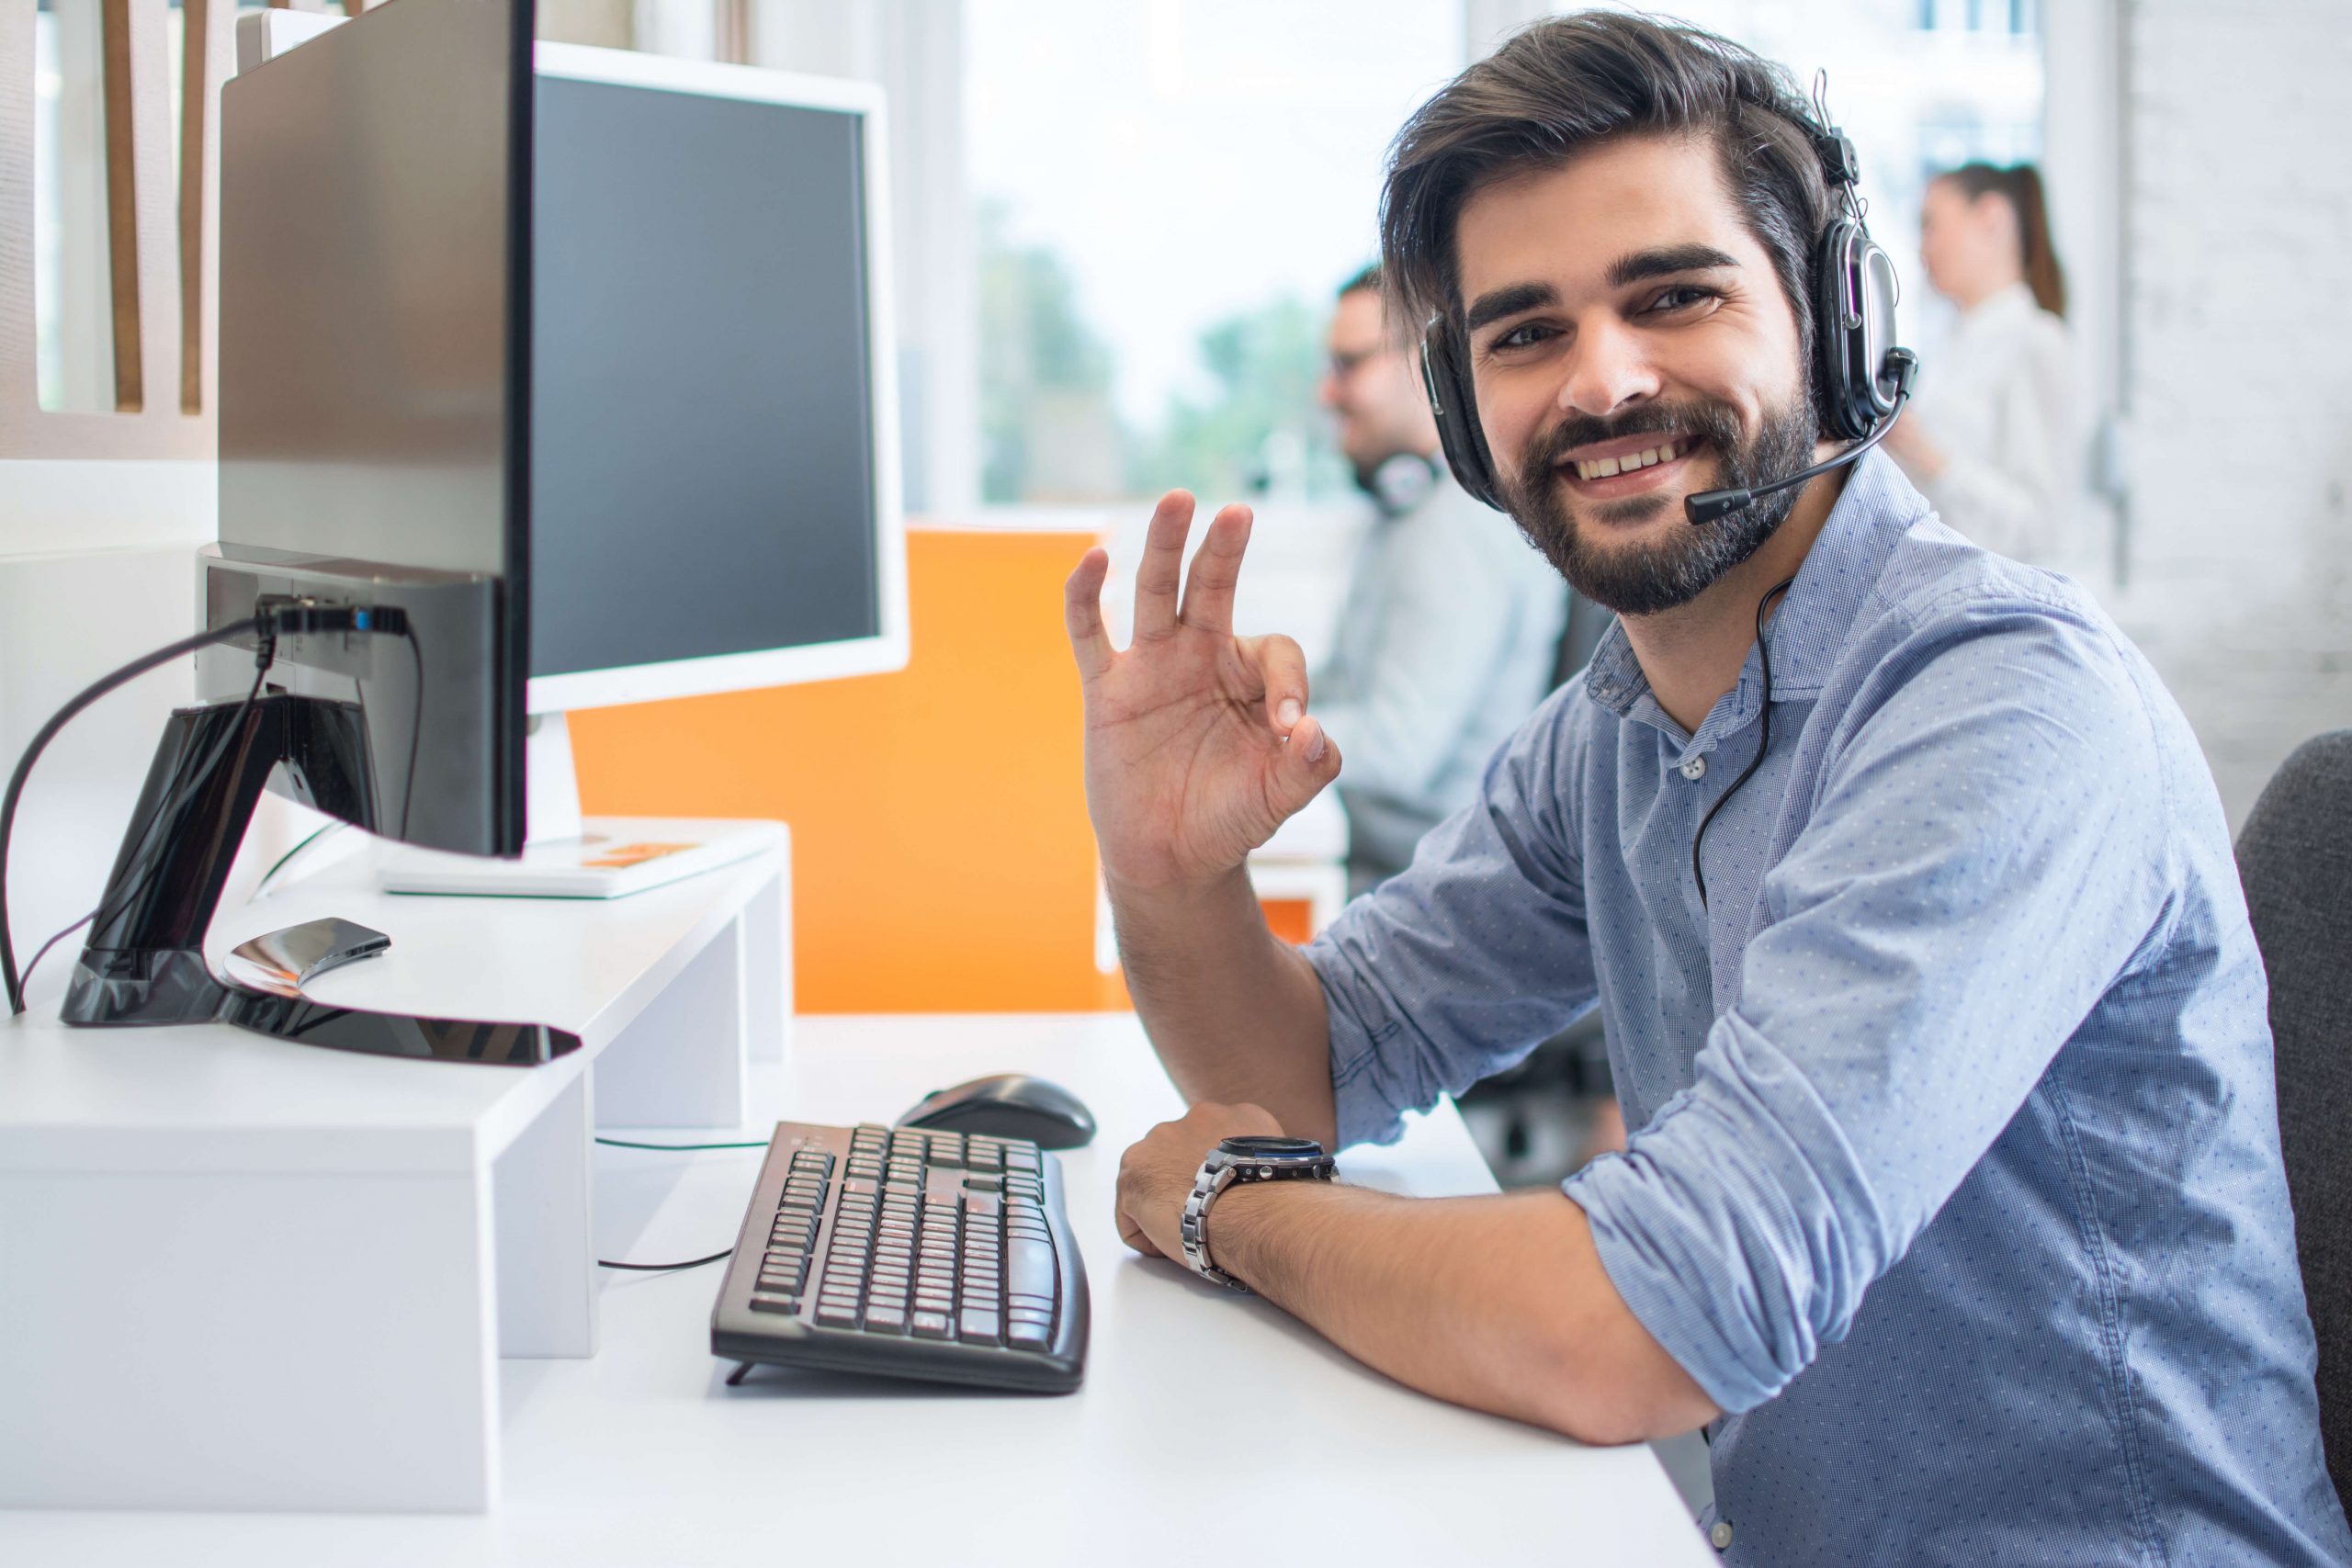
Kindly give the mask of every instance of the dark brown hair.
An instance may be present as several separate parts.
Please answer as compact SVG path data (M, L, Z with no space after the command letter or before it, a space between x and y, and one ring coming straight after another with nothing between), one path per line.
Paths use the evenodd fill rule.
M2028 163L2003 169L1980 162L1963 165L1937 177L1951 182L1973 202L1988 194L1997 194L2008 202L2017 218L2024 277L2041 309L2062 318L2065 315L2066 294L2064 272L2051 240L2042 183L2037 169Z
M1604 142L1627 136L1696 133L1710 137L1720 153L1725 184L1750 231L1768 254L1799 324L1804 363L1811 365L1814 337L1809 279L1812 248L1832 216L1833 202L1805 105L1785 71L1737 44L1693 28L1623 13L1595 11L1537 21L1458 76L1410 117L1391 145L1380 217L1383 270L1401 319L1419 322L1442 312L1460 317L1455 227L1469 197L1498 180L1526 171L1560 165Z

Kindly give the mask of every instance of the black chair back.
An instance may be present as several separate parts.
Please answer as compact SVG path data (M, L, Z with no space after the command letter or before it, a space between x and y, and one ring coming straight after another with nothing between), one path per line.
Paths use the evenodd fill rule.
M2296 1225L2299 1258L2317 1338L2320 1419L2333 1482L2352 1506L2352 729L2318 736L2296 750L2267 786L2238 838L2236 853L2253 926L2268 974L2281 1138Z

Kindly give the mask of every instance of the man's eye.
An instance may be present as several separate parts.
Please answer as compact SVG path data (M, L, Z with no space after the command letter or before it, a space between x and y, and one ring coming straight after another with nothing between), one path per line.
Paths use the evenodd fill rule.
M1653 313L1677 311L1717 297L1713 290L1689 285L1670 287L1660 293L1653 301L1650 309Z
M1490 351L1506 351L1532 346L1546 336L1549 330L1537 323L1528 322L1510 329L1491 340L1488 346Z

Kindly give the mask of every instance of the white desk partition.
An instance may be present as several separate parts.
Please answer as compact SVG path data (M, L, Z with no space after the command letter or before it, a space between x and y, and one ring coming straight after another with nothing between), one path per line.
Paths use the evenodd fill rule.
M1086 1385L1067 1398L1004 1395L765 1368L734 1389L707 1343L716 1269L602 1280L603 1347L593 1359L506 1359L499 1369L503 1498L488 1515L438 1517L0 1511L0 1562L98 1568L413 1567L428 1562L478 1568L624 1568L742 1561L1170 1565L1280 1554L1353 1565L1550 1562L1669 1568L1713 1562L1648 1448L1599 1450L1422 1397L1359 1365L1264 1302L1223 1292L1118 1244L1111 1207L1118 1155L1152 1122L1180 1109L1131 1015L1073 1017L799 1019L789 1066L755 1066L745 1131L757 1137L779 1116L833 1122L889 1119L924 1091L990 1070L1034 1070L1080 1093L1102 1128L1092 1146L1065 1154L1069 1209L1091 1280L1094 1313ZM637 1260L692 1258L730 1242L761 1158L757 1151L682 1155L597 1148L595 1235L601 1255ZM1492 1179L1451 1106L1416 1122L1399 1145L1345 1156L1344 1179L1426 1196L1492 1190ZM105 1346L80 1349L57 1381L99 1400ZM330 1389L368 1354L356 1344L306 1369ZM210 1355L210 1342L156 1325L185 1356ZM380 1269L356 1280L356 1288L405 1289Z

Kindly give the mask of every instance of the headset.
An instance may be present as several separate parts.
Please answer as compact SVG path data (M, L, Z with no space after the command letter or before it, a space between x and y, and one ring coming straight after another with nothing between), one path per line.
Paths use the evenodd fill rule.
M1796 123L1813 145L1833 190L1842 192L1838 209L1813 247L1808 281L1815 331L1811 378L1825 433L1852 445L1828 459L1762 485L1702 492L1685 499L1686 514L1693 525L1703 525L1748 505L1759 496L1784 490L1857 459L1883 438L1908 400L1917 368L1917 355L1893 343L1899 288L1891 258L1867 233L1864 205L1856 189L1859 164L1852 141L1827 120L1823 82L1816 80L1814 118L1769 102L1763 106ZM1507 510L1479 420L1465 338L1452 311L1442 311L1428 323L1423 342L1422 374L1447 463L1464 490L1496 510Z
M1400 517L1419 507L1435 489L1442 471L1435 460L1415 452L1394 454L1378 464L1363 485L1383 517Z

